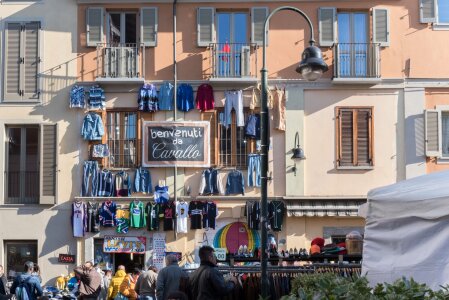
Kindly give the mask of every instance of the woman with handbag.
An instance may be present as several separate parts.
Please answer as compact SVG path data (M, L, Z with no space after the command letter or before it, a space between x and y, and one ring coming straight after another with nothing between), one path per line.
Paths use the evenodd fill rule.
M132 273L128 274L127 274L120 287L120 294L130 300L135 300L139 297L135 291L135 286L141 272L141 270L137 268L135 268Z

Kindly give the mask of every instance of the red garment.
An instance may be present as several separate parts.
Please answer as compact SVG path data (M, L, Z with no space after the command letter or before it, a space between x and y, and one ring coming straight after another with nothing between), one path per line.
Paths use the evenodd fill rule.
M198 87L198 88L196 96L196 108L200 110L200 111L204 111L214 109L214 95L212 86L208 84L203 84Z

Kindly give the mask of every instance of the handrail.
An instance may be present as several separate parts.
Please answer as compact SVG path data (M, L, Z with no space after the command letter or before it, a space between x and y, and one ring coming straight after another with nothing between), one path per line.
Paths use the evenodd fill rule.
M334 69L334 78L380 78L380 43L336 43L333 45Z

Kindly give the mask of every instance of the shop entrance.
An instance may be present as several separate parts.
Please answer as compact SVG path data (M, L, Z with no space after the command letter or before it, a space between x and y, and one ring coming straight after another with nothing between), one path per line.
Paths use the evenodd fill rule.
M132 255L128 253L115 253L114 256L114 271L117 271L118 266L120 265L124 265L126 269L126 273L131 273L134 268L138 268L141 270L145 269L144 268L144 254L134 254Z

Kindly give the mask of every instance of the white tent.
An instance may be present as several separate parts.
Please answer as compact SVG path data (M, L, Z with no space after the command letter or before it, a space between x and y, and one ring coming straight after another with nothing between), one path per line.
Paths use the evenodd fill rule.
M363 253L362 274L366 274L371 285L384 282L393 282L403 276L408 278L412 277L415 281L428 284L432 289L439 289L439 286L449 284L449 171L443 171L410 179L395 184L371 190L368 195Z

